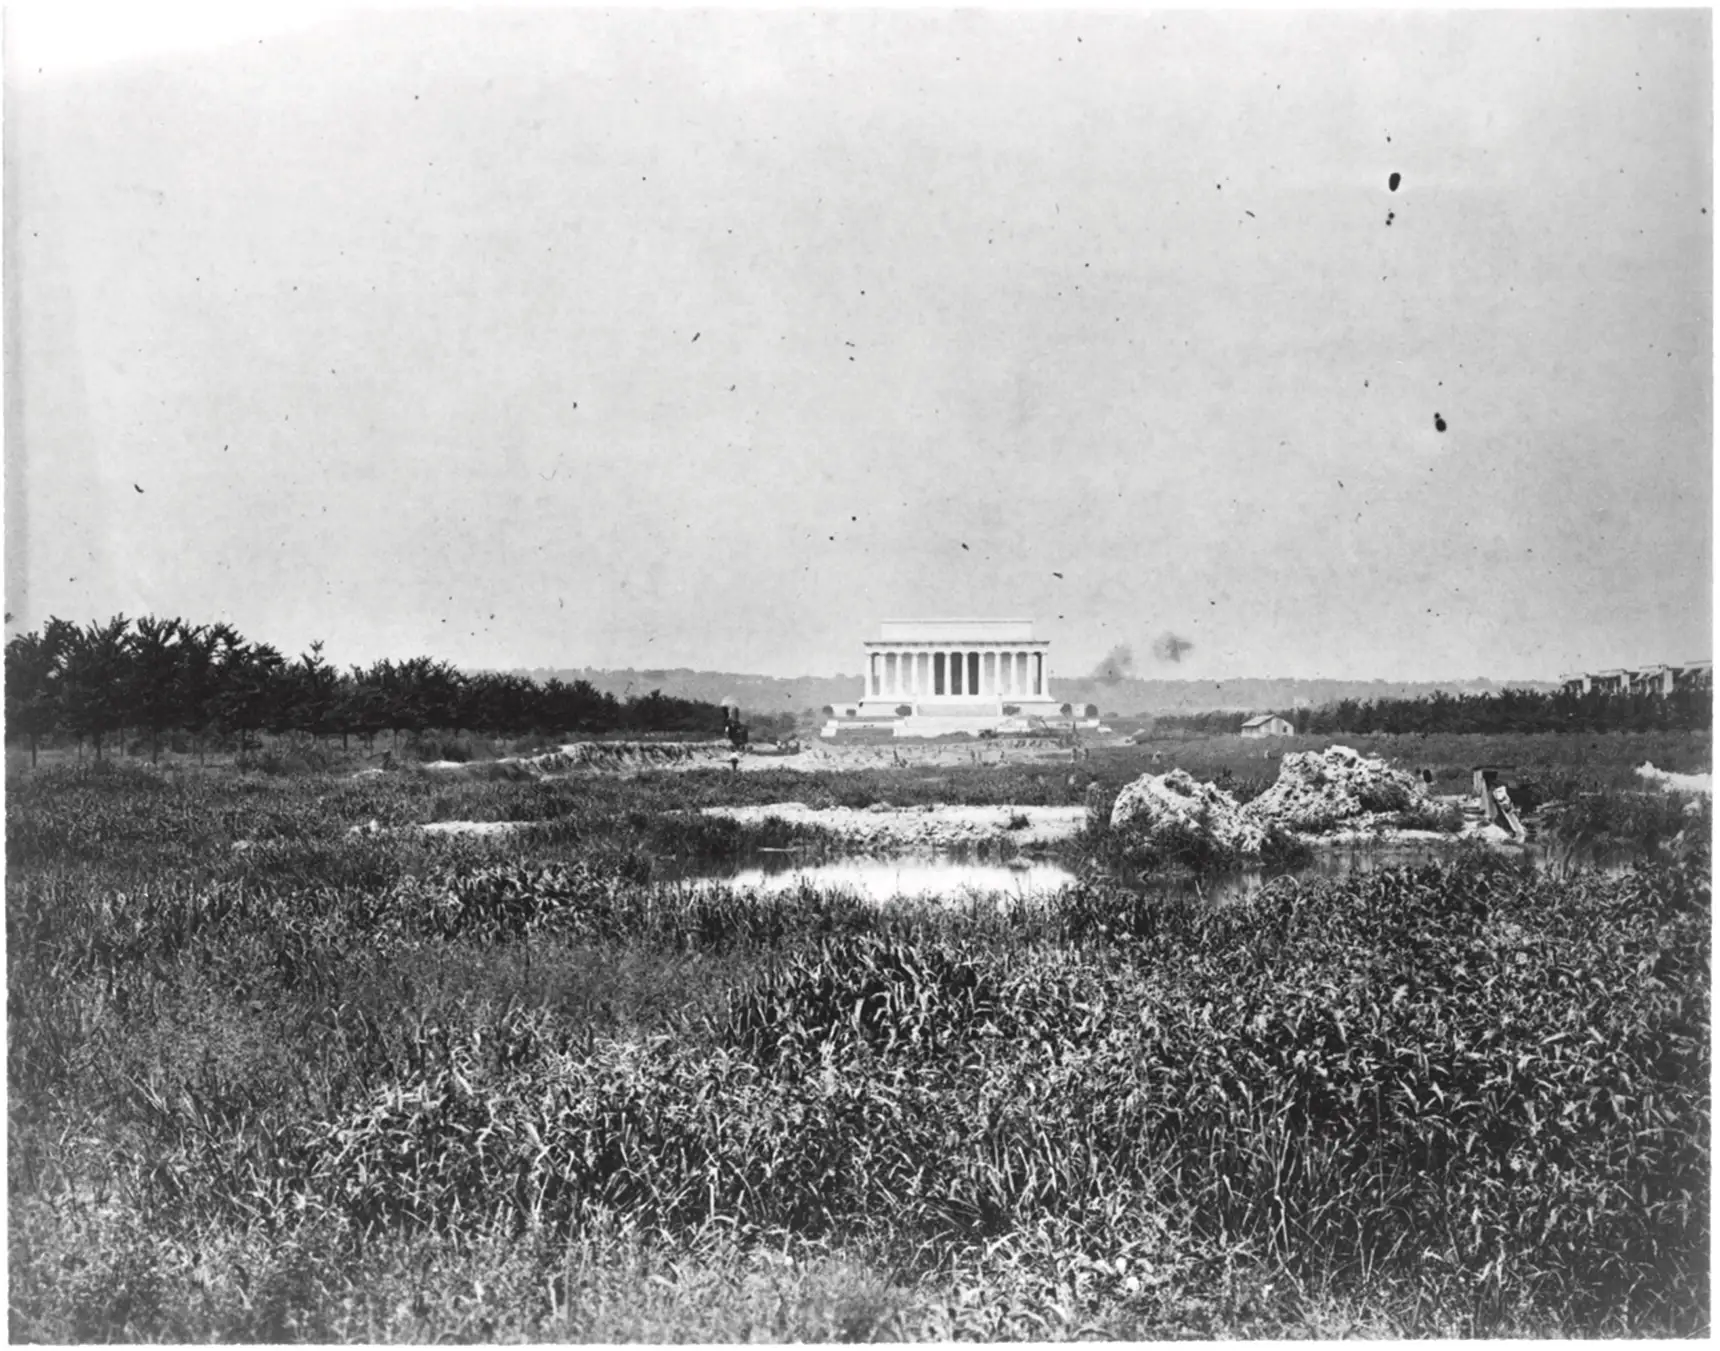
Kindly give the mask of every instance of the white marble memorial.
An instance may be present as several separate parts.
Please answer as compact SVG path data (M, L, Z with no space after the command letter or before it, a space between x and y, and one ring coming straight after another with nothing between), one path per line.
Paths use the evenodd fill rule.
M898 736L924 736L995 728L1018 719L1059 717L1061 706L1049 690L1048 641L1034 638L1030 619L963 619L884 620L879 638L865 643L864 687L856 711L858 723L891 724Z

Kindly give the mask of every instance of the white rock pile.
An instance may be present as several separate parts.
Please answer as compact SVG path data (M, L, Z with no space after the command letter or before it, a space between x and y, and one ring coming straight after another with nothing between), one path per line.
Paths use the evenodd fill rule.
M1219 847L1241 854L1259 854L1266 834L1261 824L1247 816L1230 795L1210 784L1198 781L1182 769L1174 769L1163 775L1145 775L1124 787L1112 805L1111 828L1149 842L1192 833L1211 838Z
M1300 833L1323 833L1372 813L1403 811L1426 801L1426 786L1412 775L1392 768L1381 759L1364 756L1349 747L1333 746L1319 752L1293 752L1283 755L1277 782L1243 809L1256 821L1273 823Z
M1112 809L1111 827L1147 843L1185 838L1190 831L1211 839L1217 846L1244 856L1259 853L1271 826L1305 834L1321 834L1352 825L1366 825L1376 814L1402 811L1428 802L1426 786L1415 777L1347 747L1335 746L1321 752L1295 752L1284 755L1276 784L1249 803L1240 807L1229 794L1176 768L1163 775L1145 774L1121 790Z

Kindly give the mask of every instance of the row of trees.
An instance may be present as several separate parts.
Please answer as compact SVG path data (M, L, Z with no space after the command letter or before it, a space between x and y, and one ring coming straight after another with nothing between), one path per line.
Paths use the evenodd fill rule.
M259 732L296 732L373 739L376 733L441 729L513 735L541 732L720 732L725 714L718 705L651 694L623 701L582 681L537 683L523 676L492 673L466 674L428 656L340 669L325 661L320 642L292 661L268 644L248 641L228 624L194 625L182 620L120 617L82 626L54 617L42 629L13 638L5 648L5 696L8 736L29 740L33 757L42 738L64 734L91 742L99 759L105 741L129 728L146 732L157 755L164 736L182 731L203 744L211 737L235 737L243 750Z
M1678 691L1665 697L1509 689L1497 693L1454 695L1441 692L1423 698L1362 701L1347 699L1315 708L1282 711L1298 735L1575 732L1675 730L1706 730L1711 726L1712 698L1710 690ZM1158 718L1156 726L1216 733L1237 733L1246 715L1234 713L1205 713Z

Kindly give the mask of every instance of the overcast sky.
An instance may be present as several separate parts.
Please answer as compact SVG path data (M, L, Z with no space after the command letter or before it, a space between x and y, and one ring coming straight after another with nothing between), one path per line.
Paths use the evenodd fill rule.
M1712 60L1708 12L1207 13L332 11L268 26L12 24L6 53L7 628L145 612L224 620L293 654L320 637L337 663L428 653L467 666L687 666L793 674L854 670L882 618L952 615L1032 617L1067 675L1124 641L1157 676L1512 677L1710 655L1712 607ZM1181 664L1155 663L1147 649L1165 631L1193 642Z

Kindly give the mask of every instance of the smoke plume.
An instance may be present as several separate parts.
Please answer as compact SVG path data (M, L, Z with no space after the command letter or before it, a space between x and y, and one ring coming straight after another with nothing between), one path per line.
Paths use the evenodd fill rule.
M1179 663L1184 655L1193 649L1194 643L1167 630L1154 640L1152 647L1154 657L1161 662Z
M1118 644L1098 663L1091 678L1107 685L1114 685L1133 673L1134 661L1132 650L1127 644Z

